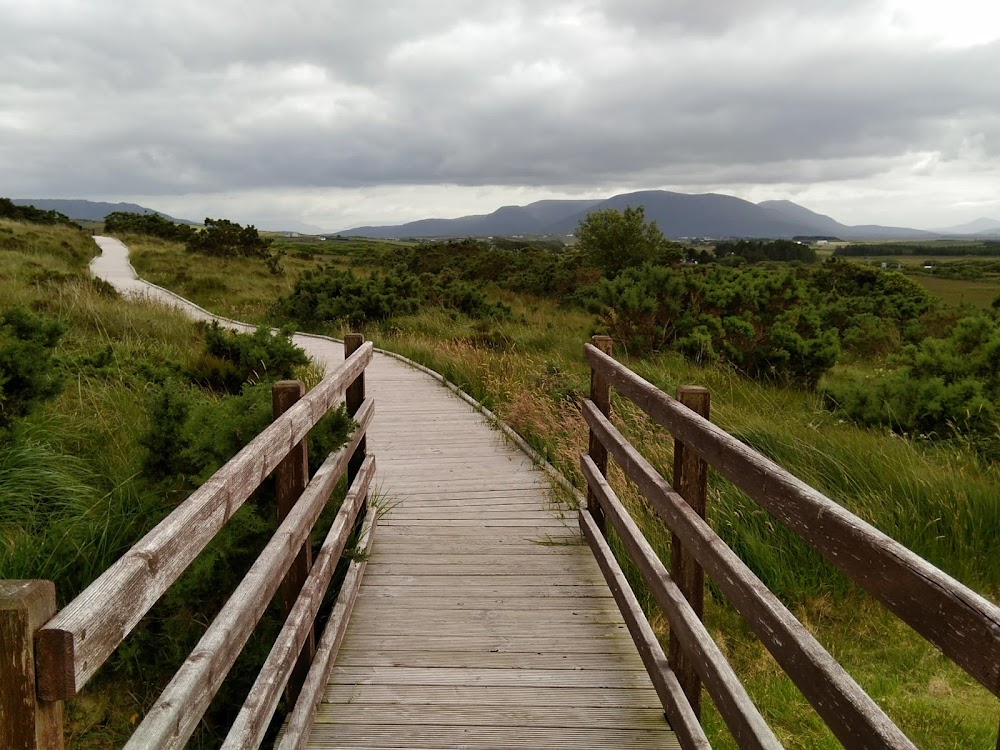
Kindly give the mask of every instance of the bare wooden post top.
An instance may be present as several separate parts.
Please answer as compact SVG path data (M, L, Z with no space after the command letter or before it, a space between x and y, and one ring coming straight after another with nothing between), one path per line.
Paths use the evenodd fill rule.
M674 453L674 474L673 487L702 518L706 518L707 506L707 463L675 438ZM704 571L689 551L685 549L676 534L672 534L671 547L672 576L699 619L704 619ZM701 718L701 681L690 658L684 654L676 637L671 633L668 650L668 662L675 673L696 715ZM678 388L677 397L679 402L706 419L710 416L710 393L708 389L700 386L687 385Z
M36 631L56 613L55 587L51 581L37 580L0 580L0 663L2 670L0 681L0 746L6 750L63 750L63 710L61 701L44 702L38 700L36 692L36 674L34 650L34 638Z
M609 382L592 367L591 374L591 387L590 398L603 414L610 417L611 401L611 387ZM606 477L608 466L608 455L606 450L591 430L588 441L588 453L602 474ZM588 499L587 506L594 519L596 524L603 534L606 529L604 513L597 499L588 487ZM611 356L613 349L613 341L610 336L602 335L596 335L592 337L592 344L602 352Z
M276 470L277 518L279 524L287 517L309 482L308 457L308 438L303 437L279 464ZM312 551L307 539L280 585L283 614L287 619L312 566ZM304 382L296 380L277 381L272 388L273 417L277 419L302 398L306 391ZM286 688L286 695L292 702L297 697L299 689L304 681L315 652L315 632L311 628Z

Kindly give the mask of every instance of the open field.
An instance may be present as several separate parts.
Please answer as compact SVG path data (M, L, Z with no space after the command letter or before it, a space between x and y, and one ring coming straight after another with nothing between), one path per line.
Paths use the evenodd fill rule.
M969 305L983 309L991 309L993 301L1000 297L1000 279L992 280L968 280L937 277L931 274L921 274L913 274L914 279L930 292L946 303L952 305Z

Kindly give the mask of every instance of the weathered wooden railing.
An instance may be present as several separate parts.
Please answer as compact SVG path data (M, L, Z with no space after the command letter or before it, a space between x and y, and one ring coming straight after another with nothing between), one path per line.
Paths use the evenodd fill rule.
M846 749L915 748L912 742L714 531L705 520L706 480L709 465L794 531L855 582L902 619L994 694L1000 696L1000 609L707 420L710 400L706 389L682 388L676 401L613 359L608 337L595 337L594 344L585 346L585 357L592 369L592 393L583 410L590 429L590 453L582 455L582 469L588 483L590 513L581 513L581 527L614 593L668 717L684 748L709 748L699 722L702 682L741 749L782 747L701 621L704 571L753 630ZM617 430L609 418L612 386L675 436L673 487ZM605 478L609 454L638 487L672 535L672 570L667 570ZM665 655L603 535L606 523L614 529L670 625L669 655Z
M376 460L365 453L365 435L374 413L374 401L365 398L364 372L373 355L373 346L354 333L345 338L346 361L307 394L296 380L275 384L273 422L76 598L56 613L55 587L48 581L0 581L0 746L5 750L49 750L63 747L62 702L76 695L146 614L266 478L276 471L280 522L276 532L127 743L129 750L184 747L274 595L281 589L287 619L225 741L224 748L258 748L284 689L295 703L281 743L281 750L302 747L343 634L364 568L363 556L351 563L318 647L312 634L317 612L350 536L366 506ZM347 409L358 425L347 445L329 456L310 480L308 476L306 437L310 429L345 396ZM346 470L349 490L314 561L310 560L309 534ZM374 514L368 513L357 544L367 551L374 531Z

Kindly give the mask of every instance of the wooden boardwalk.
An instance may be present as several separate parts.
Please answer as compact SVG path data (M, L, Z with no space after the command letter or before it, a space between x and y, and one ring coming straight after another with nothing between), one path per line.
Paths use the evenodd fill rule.
M367 445L378 461L377 489L382 515L356 604L308 745L312 748L679 748L609 589L589 548L582 542L575 511L553 506L548 478L523 452L507 445L482 416L432 378L392 358L378 354L366 372L367 392L375 397L376 410ZM141 289L121 250L109 243L105 256L120 258L94 270L123 288ZM318 337L295 337L314 359L329 365L343 360L342 346Z

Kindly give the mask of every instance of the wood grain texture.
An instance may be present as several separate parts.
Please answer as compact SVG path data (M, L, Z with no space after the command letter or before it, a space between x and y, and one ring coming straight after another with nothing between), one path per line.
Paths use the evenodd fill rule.
M275 470L275 480L277 500L277 519L280 525L304 490L309 480L308 441L307 436L292 448ZM312 566L312 548L307 542L302 547L280 586L280 594L284 616L287 618L293 607ZM274 418L278 418L304 396L306 391L304 382L296 380L277 381L272 387L272 409ZM293 702L309 668L315 649L315 636L311 627L293 672L288 681L286 690L288 699Z
M342 584L338 597L327 623L317 649L317 653L300 695L291 712L276 745L278 750L301 750L309 740L316 713L327 686L330 671L339 651L364 573L366 565L364 553L360 558L351 562ZM370 551L376 530L376 519L373 513L366 517L359 539L358 548L363 553Z
M603 572L624 617L645 668L660 698L663 709L684 750L710 750L710 745L695 711L676 676L672 670L656 636L602 532L590 514L580 514L581 528Z
M584 454L581 463L584 475L614 528L668 621L670 626L698 671L724 720L736 739L739 747L775 750L781 746L752 701L728 662L669 574L666 568L588 455Z
M844 745L848 748L886 747L914 750L913 744L829 653L707 524L597 410L585 403L585 416L605 442L611 454L630 478L637 483L661 519L681 540L687 550L704 568L732 605L740 612L763 643ZM593 463L584 457L584 471L591 480Z
M313 390L269 426L69 604L39 633L37 650L40 695L47 700L64 700L76 694L161 596L183 572L295 444L301 441L316 422L332 407L372 358L372 346L367 343L345 364L323 379Z
M1 580L0 585L0 714L0 746L6 750L63 750L63 703L39 701L36 695L36 677L34 639L36 632L56 613L56 594L53 582L40 580Z
M767 648L843 744L848 748L884 747L911 750L915 746L843 668L694 510L591 404L584 404L585 417L627 475L638 485L660 518L681 541L687 550L705 569L730 602L742 615ZM585 456L584 469L587 473L594 466Z
M317 555L316 559L282 628L223 744L223 750L259 747L279 701L282 689L293 676L301 660L318 611L357 518L363 512L367 495L355 491L352 502L344 502L338 512ZM367 552L367 537L363 536L358 546ZM309 668L294 693L297 698ZM307 666L311 666L315 654L310 652Z
M708 463L809 543L848 576L947 655L994 694L1000 696L1000 608L934 566L709 421L696 417L666 394L592 346L586 346L584 355L589 364L608 378L614 387L705 459Z
M366 389L380 401L380 416L371 427L368 445L379 457L377 504L383 513L361 589L307 747L557 747L576 742L579 747L677 747L676 739L601 571L579 531L577 510L560 506L552 497L549 478L521 453L498 440L485 419L429 378L414 384L412 371L377 360L366 374Z
M183 747L186 743L269 603L300 545L310 532L337 481L343 474L355 446L353 442L336 453L321 467L305 492L204 634L196 647L158 698L126 745L126 750L147 750ZM344 501L349 516L353 518L368 490L375 468L373 457L368 457ZM354 437L360 439L360 429Z
M610 416L611 408L611 387L609 381L597 369L591 368L590 398L606 416ZM606 475L608 466L608 455L606 450L592 432L588 436L588 452L601 472ZM603 516L603 511L596 499L591 497L588 487L588 499L587 510L593 515L598 528L603 532L605 528L605 520ZM602 335L594 335L592 339L592 345L610 357L613 350L613 341L610 336Z
M673 486L677 492L702 519L707 517L707 463L693 451L687 449L682 441L674 439L674 463ZM704 572L697 560L685 547L680 538L672 533L671 544L671 574L698 617L704 620ZM694 666L689 663L675 637L671 634L668 647L668 661L685 693L696 716L701 718L701 683ZM678 389L678 402L707 420L710 416L710 393L706 388L695 386L683 386Z

